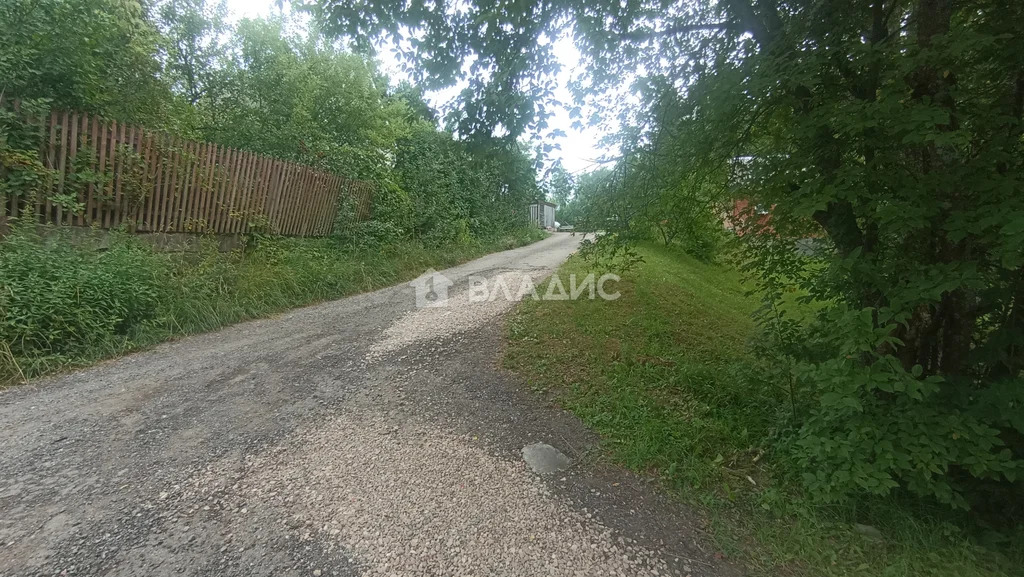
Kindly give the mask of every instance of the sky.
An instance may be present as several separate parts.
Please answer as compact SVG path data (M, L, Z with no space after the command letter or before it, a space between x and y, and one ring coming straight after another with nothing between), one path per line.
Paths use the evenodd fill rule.
M600 127L586 126L581 130L574 129L567 109L560 107L549 121L549 129L560 129L567 135L553 141L537 142L532 144L557 144L561 147L549 153L550 161L559 160L569 173L578 174L599 168L599 158L613 155L613 151L601 146L600 139L608 133L618 129L611 123ZM554 43L554 50L562 67L556 78L558 86L555 95L556 99L563 103L571 103L573 99L568 88L570 81L580 67L580 55L570 38L562 38ZM282 13L275 0L226 0L231 21L235 22L246 17L261 17ZM381 68L395 83L408 79L389 50L379 50L378 57ZM452 100L461 88L457 86L445 90L428 92L425 97L436 108ZM286 13L290 8L284 6Z

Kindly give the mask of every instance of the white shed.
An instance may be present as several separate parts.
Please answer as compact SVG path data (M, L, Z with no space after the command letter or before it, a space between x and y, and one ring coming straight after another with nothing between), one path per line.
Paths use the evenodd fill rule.
M531 222L542 228L555 228L555 216L556 204L544 201L540 201L529 205L529 216Z

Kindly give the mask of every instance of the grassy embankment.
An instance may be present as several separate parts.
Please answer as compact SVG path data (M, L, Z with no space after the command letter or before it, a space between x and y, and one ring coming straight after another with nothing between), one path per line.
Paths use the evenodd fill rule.
M384 287L416 277L428 268L444 268L493 252L527 244L545 237L546 233L530 228L487 241L435 247L409 242L359 249L345 246L332 239L263 238L251 250L219 253L213 239L206 239L198 252L160 253L129 235L116 236L108 250L76 247L59 235L44 240L22 227L0 242L0 386L144 348L173 337L212 330L233 323L274 314L283 310Z
M749 315L757 306L756 298L746 296L738 274L730 268L702 263L674 250L652 245L639 248L646 262L625 275L618 287L623 296L615 301L588 300L527 302L509 322L510 341L505 365L526 376L532 387L547 394L605 437L608 456L629 467L660 478L667 488L705 512L719 549L757 575L955 576L959 577L1011 575L1024 561L1005 544L983 549L967 536L965 519L898 498L861 504L857 507L827 508L807 502L787 471L784 453L775 449L791 407L788 389L768 380L768 371L746 352L755 329ZM587 264L574 257L560 271L563 276L590 271ZM854 524L871 525L882 537L865 535Z

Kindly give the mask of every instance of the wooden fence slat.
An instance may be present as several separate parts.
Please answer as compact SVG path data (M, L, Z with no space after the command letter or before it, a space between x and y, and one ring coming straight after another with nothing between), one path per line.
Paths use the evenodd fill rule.
M214 144L208 149L207 168L207 176L205 189L201 196L199 214L198 212L199 225L204 233L209 225L209 213L216 182L216 163L218 159L219 149L218 145Z
M308 172L305 167L299 166L298 170L299 174L295 189L296 189L296 201L293 214L293 225L292 233L296 235L301 233L302 217L307 208L306 203L306 185L308 178Z
M113 122L109 143L108 160L110 175L109 187L105 192L106 200L102 224L103 228L112 228L117 226L117 220L118 213L117 204L121 194L122 173L124 169L125 158L123 152L126 147L128 126L126 124Z
M69 128L70 116L67 112L63 112L61 122L61 136L59 153L58 184L58 194L63 195L65 187L68 143L69 139ZM57 224L63 224L63 208L62 203L57 203L56 220Z
M337 176L332 176L332 182L330 192L329 203L332 208L331 213L328 217L324 235L328 235L332 233L337 215L337 207L339 206L340 196L340 187L342 183L341 177Z
M246 233L251 232L256 220L257 212L257 208L262 192L262 186L264 174L263 169L265 158L263 155L256 155L254 162L250 194L245 209L246 216L243 225L242 231Z
M288 162L284 162L281 189L279 194L280 212L281 234L289 234L290 230L290 210L291 194L292 190L291 185L291 179L293 178L294 166Z
M253 198L257 192L259 174L258 170L262 156L251 152L246 152L246 163L242 183L236 203L236 212L239 216L233 222L231 228L232 232L244 233L248 232L249 223L251 219L251 206Z
M116 135L112 138L111 157L111 164L113 177L112 186L110 197L109 208L104 218L104 227L117 227L118 208L121 196L121 174L125 160L122 153L126 147L126 134L127 126L122 123L116 126Z
M168 207L161 227L160 232L173 232L179 211L182 195L182 188L187 177L186 172L187 160L186 162L187 148L187 143L176 137L174 151L175 156L174 167L172 178L172 187L171 194L168 200Z
M247 196L243 208L244 219L240 226L241 233L249 233L254 214L254 203L259 191L260 168L263 158L261 155L254 154L250 173L250 177Z
M139 169L139 189L133 194L137 196L134 209L130 214L132 231L147 227L147 212L150 208L154 192L154 173L151 167L154 161L155 154L153 145L154 135L152 131L140 129L138 136L138 157L142 165Z
M82 186L80 183L78 191L78 199L79 205L83 207L81 211L75 217L76 224L84 226L87 222L87 216L89 208L89 186ZM88 136L88 132L91 118L89 114L83 113L81 117L79 134L80 144L80 150L82 154L90 154L90 150ZM93 160L89 160L91 166Z
M278 233L280 229L278 207L280 195L280 186L283 166L280 160L274 158L273 165L273 169L271 184L268 194L267 209L267 217L272 233Z
M283 234L291 235L293 231L294 214L296 207L296 191L295 182L299 168L294 164L289 162L287 175L286 185L283 189L282 199L283 205Z
M127 185L122 188L122 201L118 204L117 225L120 226L132 221L143 194L143 190L132 190ZM130 166L134 167L136 163L143 160L143 144L145 140L145 129L139 126L130 126L127 146L131 155Z
M47 166L47 137L49 126L48 121L49 115L44 113L35 119L38 124L38 135L40 146L39 155L39 159L43 166ZM37 193L33 195L33 203L31 207L27 202L25 209L34 211L32 215L33 221L38 224L40 220L44 198L48 191L41 188Z
M270 232L275 231L276 224L273 215L274 203L276 199L275 190L277 180L278 168L278 161L275 159L270 159L268 169L268 181L264 198L262 211L268 228Z
M334 177L334 183L332 184L331 197L330 203L334 206L340 206L341 198L341 188L343 184L343 180L340 176ZM334 216L329 218L327 230L328 234L333 233L337 214L336 210Z
M341 190L344 180L341 176L335 176L332 188L331 205L337 207L341 201ZM325 234L332 234L334 230L336 215L336 211L333 216L328 219L327 228Z
M175 172L176 180L174 194L171 199L171 205L163 232L177 232L177 224L181 214L181 206L184 199L189 177L189 160L190 146L188 141L183 141L179 140L178 148L178 162Z
M190 158L191 150L190 141L178 140L178 166L175 171L177 178L175 194L172 200L172 207L169 213L165 229L165 232L178 232L177 226L181 216L183 203L187 192L187 188L190 183Z
M337 187L340 181L335 175L329 175L327 179L325 200L326 212L322 228L322 236L329 236L332 226L332 222L337 212L335 208L337 204L331 200L336 196Z
M170 179L170 135L163 133L157 133L155 137L155 145L154 166L155 185L150 220L148 224L148 230L155 233L159 229Z
M184 218L182 230L187 231L193 228L192 223L195 219L198 209L199 198L201 193L202 187L206 172L206 156L208 147L208 143L202 142L197 142L194 150L193 173L192 185L188 195L188 201L187 208Z
M313 187L314 181L312 171L308 167L304 169L305 176L302 188L303 192L302 209L299 215L299 221L297 224L297 234L303 236L307 235L309 221L314 214L313 193Z
M153 141L152 181L151 198L148 204L146 224L146 230L152 232L158 230L161 208L164 201L164 195L168 159L167 134L157 133L152 136Z
M238 205L242 189L244 185L244 174L247 157L245 151L239 150L234 168L234 175L229 204L229 208L222 228L222 233L232 233L237 219Z
M190 182L190 187L186 195L186 200L180 229L183 233L191 230L198 202L199 191L201 188L205 167L204 159L206 143L200 142L195 142L192 163L192 179Z
M262 155L254 155L249 188L249 193L243 208L244 218L240 229L242 233L250 233L255 222L256 209L261 193L262 195L263 165L266 158Z
M106 177L101 194L102 200L102 206L99 220L100 224L104 229L110 227L110 207L114 193L116 174L115 170L118 122L112 120L107 127L105 131L108 135L105 148L105 162L103 168Z
M89 155L89 165L88 169L90 173L94 173L96 162L96 147L95 140L96 134L95 127L97 120L96 115L84 115L81 133L82 146L83 152ZM78 224L86 226L90 225L92 221L92 214L94 191L94 184L91 178L89 182L82 191L84 208Z
M316 193L318 180L315 173L312 169L307 169L308 175L306 186L307 193L306 194L306 213L302 223L301 236L309 236L312 232L312 226L316 219L318 206Z
M322 216L323 203L321 195L323 180L319 173L314 172L311 197L313 201L312 205L313 209L312 218L310 218L307 226L309 236L318 236L318 230Z
M331 200L335 194L338 182L337 176L328 175L325 181L325 213L322 220L320 234L328 237L331 226L332 215L336 212L331 210L332 204Z
M291 164L282 160L280 183L277 200L278 206L278 216L279 230L280 234L285 234L285 230L287 225L287 217L286 204L287 200L289 176L291 168Z
M324 207L320 227L318 231L321 236L328 236L329 223L332 213L331 209L332 205L330 200L333 194L333 184L336 178L332 175L326 175L324 178Z
M314 198L316 199L314 215L310 223L310 236L319 236L319 232L321 227L324 209L323 194L324 176L317 172L314 179Z
M309 195L310 171L306 168L302 168L302 178L299 187L300 194L299 209L296 215L295 234L300 235L305 234L305 220L309 213L310 206L309 202Z
M269 175L266 196L264 201L263 212L270 232L276 231L276 222L272 213L275 208L276 197L276 190L280 168L278 159L270 159L269 168Z
M46 168L56 171L57 167L56 147L59 118L58 114L56 110L51 110L50 119L50 133L47 155ZM50 223L52 206L51 196L55 190L56 182L49 182L45 192L44 213L43 223Z
M167 142L167 164L168 164L165 181L164 194L160 208L160 213L157 220L157 232L166 232L167 224L170 218L178 182L179 144L179 139L173 135L169 135Z
M261 225L266 225L266 204L267 196L270 184L272 161L269 157L263 156L260 165L260 175L259 192L255 197L255 201L253 205L254 216L259 216L261 220Z
M70 132L69 137L68 159L67 166L68 173L67 178L74 184L74 180L71 180L75 173L75 161L77 156L78 144L78 137L79 115L77 112L73 112L69 124L69 128ZM73 224L73 221L76 211L72 210L67 210L62 224L69 225ZM81 194L75 194L75 199Z
M132 153L126 158L125 167L122 171L121 178L126 179L131 175L132 182L124 185L122 191L122 201L119 205L119 212L115 215L117 226L126 226L130 231L134 232L138 230L142 214L149 194L148 179L149 131L139 126L129 127L128 147ZM141 177L138 182L134 182L141 169Z
M176 136L172 134L165 137L165 176L162 195L156 220L156 232L167 232L170 225L173 221L173 215L175 202L178 192L181 155L181 140Z
M216 233L220 222L220 215L224 209L224 193L227 189L227 185L228 175L227 171L231 161L231 148L225 147L220 150L220 157L217 162L217 188L214 192L214 200L210 212L209 232Z
M224 199L224 206L219 223L217 232L223 233L227 233L231 219L231 214L234 209L235 195L237 191L239 178L240 168L242 160L242 150L232 149L232 159L229 166L229 171L230 177Z
M119 130L117 155L116 184L110 210L110 227L115 228L120 226L123 216L122 204L128 191L124 185L125 178L131 163L130 155L133 147L134 126L122 123Z
M321 210L321 199L319 194L321 182L320 175L314 170L310 186L310 201L311 212L305 223L304 229L305 229L304 235L311 236L316 236L316 228L319 221Z
M206 148L204 163L204 174L197 200L197 206L195 216L195 220L192 232L203 232L205 228L204 224L208 205L210 191L212 187L215 176L214 167L216 159L217 145L213 143L209 143Z
M244 166L238 200L238 206L236 210L238 218L234 219L230 228L231 233L245 232L244 224L249 220L245 212L250 194L252 172L256 159L256 155L252 153L245 153Z
M220 233L222 229L222 221L228 209L229 188L233 177L232 168L235 157L235 150L230 147L226 147L221 160L221 180L217 196L217 201L215 205L215 209L209 230L214 233Z
M296 170L297 174L293 187L291 211L291 234L295 235L299 234L301 217L304 210L303 202L304 198L304 191L302 187L304 182L306 173L304 168L300 165L296 164Z
M195 150L196 143L192 141L185 141L182 151L182 164L181 175L182 181L179 194L175 200L175 208L172 214L172 219L169 226L172 232L181 232L184 219L185 208L189 195L190 188L192 184L192 172L194 168Z
M152 231L154 227L154 220L161 182L162 151L160 134L147 130L145 134L146 151L145 164L144 188L146 195L140 204L139 216L137 220L137 230Z
M237 233L242 230L241 225L245 219L244 208L247 201L250 173L256 155L252 153L243 153L243 164L237 196L235 202L235 210L236 218L232 219L229 229L229 233Z
M210 225L210 231L216 233L221 232L221 222L224 214L227 210L227 197L229 193L228 189L231 182L231 168L234 157L234 149L230 147L225 147L222 156L220 166L220 172L221 180L218 187L217 195Z
M330 211L329 201L331 192L330 185L331 179L330 175L323 175L321 178L321 190L320 194L321 202L321 212L316 231L317 236L326 236L327 218Z
M100 181L95 188L95 195L94 199L95 207L92 223L102 223L102 216L104 208L104 193L107 178L106 165L108 138L108 125L105 120L100 119L95 129L97 136L97 165L96 172L101 175Z
M195 151L196 143L193 141L187 141L183 144L181 176L182 180L179 197L176 200L176 209L173 213L173 218L169 226L172 232L182 232L182 227L185 216L186 206L189 199L189 191L192 185L193 174L195 159Z
M70 125L67 171L67 178L68 185L72 187L68 192L76 202L80 203L82 195L77 181L76 160L78 155L79 141L79 130L81 115L77 112L73 112L69 127ZM74 225L78 210L66 210L63 224L68 225Z
M188 177L188 141L177 137L177 145L174 149L176 155L174 161L174 175L170 178L173 189L171 193L170 204L167 209L167 215L161 233L174 233L178 218L181 214L181 201L184 197L185 182Z
M229 208L222 228L222 232L228 234L234 232L235 225L237 224L238 208L241 195L241 191L244 187L245 172L248 159L248 155L245 151L239 150L234 168L234 175L233 184L230 197Z
M189 224L187 228L190 232L195 230L195 221L199 218L201 202L204 188L207 182L210 151L213 146L209 143L203 142L200 148L200 152L197 159L198 164L197 169L197 184L194 191L192 204L189 215Z
M145 131L145 166L143 182L145 196L140 203L137 220L137 229L151 232L154 228L154 222L156 207L159 202L159 191L162 183L161 178L162 152L160 135L151 131Z

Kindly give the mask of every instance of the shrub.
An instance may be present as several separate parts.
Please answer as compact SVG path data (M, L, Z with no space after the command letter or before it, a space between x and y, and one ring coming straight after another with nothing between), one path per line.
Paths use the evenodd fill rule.
M1008 446L1000 429L1015 426L1018 433L1024 433L1020 414L1012 420L985 413L978 405L986 396L977 394L965 399L955 399L956 388L940 375L923 376L920 364L907 372L894 355L881 353L895 344L889 329L874 326L877 311L836 309L825 314L830 326L842 326L845 331L829 333L825 340L836 353L819 362L796 364L795 373L812 402L805 420L793 439L791 448L810 492L826 501L842 501L856 494L885 495L897 487L962 508L968 508L967 490L981 480L1015 482L1024 470L1024 464ZM1024 395L1019 387L1007 389L1008 395L999 406L1019 407Z
M76 249L63 235L44 239L28 226L17 226L0 246L0 341L6 343L11 357L45 365L61 366L95 350L106 350L123 347L138 327L154 321L162 291L160 282L166 271L150 249L130 239L115 236L109 249L101 251Z

